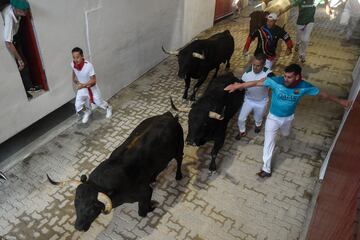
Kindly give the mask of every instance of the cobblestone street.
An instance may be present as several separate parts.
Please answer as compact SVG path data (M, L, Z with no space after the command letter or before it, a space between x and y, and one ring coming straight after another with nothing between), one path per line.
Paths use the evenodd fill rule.
M81 174L88 174L128 137L132 130L144 119L170 110L169 95L173 97L177 105L187 105L181 98L185 82L177 77L178 64L176 57L170 56L108 101L114 106L112 120L105 119L102 110L96 110L88 124L77 123L74 115L73 122L66 130L32 152L30 156L5 171L10 180L0 183L0 239L42 239L46 240L65 239L144 239L149 240L170 239L215 240L248 239L298 239L302 233L317 179L319 170L339 126L343 112L342 108L332 103L306 96L298 107L291 135L287 138L279 139L273 161L273 176L263 181L255 175L262 164L263 131L255 135L253 120L248 121L248 136L237 142L234 138L237 133L236 119L230 121L226 141L217 158L218 174L208 177L208 168L213 142L199 148L185 146L185 154L182 168L184 177L180 182L175 180L176 161L172 161L166 170L158 177L154 190L153 199L159 203L157 208L145 218L138 217L138 203L121 205L108 215L100 215L86 233L75 231L74 189L70 187L55 187L46 180L46 173L56 180L79 179ZM353 43L345 43L337 19L330 21L322 8L318 8L315 27L312 34L306 62L303 66L304 78L328 92L341 97L346 97L351 85L351 72L360 53L360 46ZM244 13L237 19L230 18L216 24L213 28L196 36L202 38L224 30L228 28L235 39L236 48L231 63L231 69L239 74L248 63L248 58L241 56L248 30L248 19ZM297 62L297 52L285 57L285 44L281 43L282 50L273 72L281 75L283 67L292 62ZM295 41L295 19L292 15L291 22L285 27ZM180 121L186 136L187 132L187 115L181 112ZM199 97L209 81L208 79L201 89ZM221 65L220 75L226 66ZM253 42L251 52L257 44Z

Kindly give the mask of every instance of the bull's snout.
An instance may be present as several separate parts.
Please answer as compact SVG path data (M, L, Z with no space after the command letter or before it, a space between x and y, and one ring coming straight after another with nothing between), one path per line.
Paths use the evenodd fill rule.
M75 223L75 229L78 231L85 232L89 230L90 226L90 224L83 224Z

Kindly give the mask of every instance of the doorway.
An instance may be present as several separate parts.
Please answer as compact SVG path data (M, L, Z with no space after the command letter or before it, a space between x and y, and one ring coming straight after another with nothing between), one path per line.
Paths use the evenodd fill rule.
M216 21L221 19L232 14L233 13L233 9L232 6L233 0L216 0L215 10L215 14L214 21Z
M22 39L23 46L22 47L23 53L25 56L30 72L30 78L34 85L40 85L41 89L47 91L49 90L48 86L45 72L39 50L38 44L34 30L34 26L31 15L31 11L24 18L23 16L20 25L19 32Z

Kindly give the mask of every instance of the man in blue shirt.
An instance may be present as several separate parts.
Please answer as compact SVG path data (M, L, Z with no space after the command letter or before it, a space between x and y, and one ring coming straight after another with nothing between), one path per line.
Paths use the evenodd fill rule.
M294 118L295 110L302 96L306 95L315 96L319 96L323 98L337 103L345 107L350 106L351 102L345 99L341 99L319 90L318 88L303 80L302 81L301 68L298 64L291 64L285 68L285 72L283 77L264 78L260 80L243 83L235 83L227 86L224 90L232 92L238 89L241 89L258 86L266 86L272 90L272 94L270 110L265 125L265 137L263 155L263 165L261 171L257 175L263 178L271 176L271 160L275 146L275 141L278 130L284 136L288 136L290 133L292 122Z

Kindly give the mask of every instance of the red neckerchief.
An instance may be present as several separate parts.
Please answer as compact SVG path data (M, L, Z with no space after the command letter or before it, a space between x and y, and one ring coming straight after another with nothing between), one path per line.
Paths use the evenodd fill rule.
M292 84L288 87L290 88L294 88L300 83L302 79L302 75L300 73L300 77L299 80L297 80Z
M79 71L81 71L85 63L85 62L84 58L81 63L77 64L76 65L75 61L73 61L74 65L74 68L78 70Z

